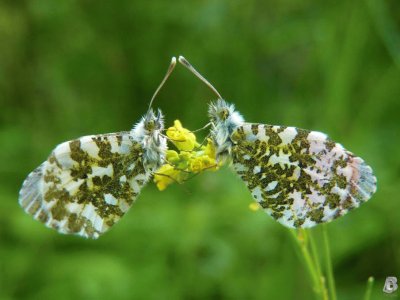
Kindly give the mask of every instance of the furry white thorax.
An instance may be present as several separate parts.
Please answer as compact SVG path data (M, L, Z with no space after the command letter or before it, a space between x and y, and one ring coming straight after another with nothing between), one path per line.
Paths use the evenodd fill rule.
M239 126L244 125L244 120L240 113L236 111L233 104L229 104L222 99L218 99L216 102L212 102L209 107L209 117L210 117L212 126L211 133L212 138L216 147L216 153L218 162L219 161L223 160L230 156L232 144L230 137L233 131Z
M158 115L155 114L153 110L149 110L145 116L134 126L130 133L133 139L141 144L144 150L143 159L143 165L146 171L150 172L154 172L163 164L165 160L165 156L167 148L167 142L165 137L161 135L164 128L164 118L161 111L158 109Z

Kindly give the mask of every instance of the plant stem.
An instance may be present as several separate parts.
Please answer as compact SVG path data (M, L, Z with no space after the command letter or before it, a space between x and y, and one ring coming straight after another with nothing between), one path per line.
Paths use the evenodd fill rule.
M367 283L367 288L365 293L364 300L370 300L372 289L374 282L374 276L373 278L372 276L368 278Z
M329 241L328 237L327 226L326 224L322 224L322 229L324 245L324 249L325 255L324 254L325 260L325 264L327 275L328 285L328 289L330 293L330 296L331 300L336 300L336 294L334 278L331 258Z
M323 281L319 275L319 272L315 262L313 260L307 245L309 235L305 229L300 229L296 232L295 230L290 230L292 236L295 240L301 251L304 261L312 282L314 291L316 296L320 299L327 300L328 298L326 293L324 293L324 286L322 285Z
M310 243L312 256L313 256L314 263L316 267L316 270L322 294L323 294L323 299L328 299L328 291L327 291L325 278L322 273L321 269L320 260L318 252L314 238L311 230L308 230L308 235Z
M316 267L318 275L321 276L322 273L321 272L320 261L318 253L313 235L310 230L308 235L309 237L312 254L314 256L314 260Z

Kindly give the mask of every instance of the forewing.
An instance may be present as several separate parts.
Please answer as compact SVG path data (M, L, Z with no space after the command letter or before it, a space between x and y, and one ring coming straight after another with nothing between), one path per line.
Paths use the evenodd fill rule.
M359 157L355 156L340 145L331 140L323 133L290 127L265 125L261 124L245 124L234 131L231 137L233 143L232 156L234 169L247 185L253 197L265 210L269 214L279 222L288 227L311 227L321 223L328 222L347 213L369 199L376 190L376 180L370 167Z
M142 158L143 152L141 145L132 139L128 132L86 136L60 144L53 151L46 161L28 175L20 191L19 202L26 212L47 226L55 229L62 233L75 234L92 238L96 238L107 230L120 219L130 207L149 178L150 174L143 168Z

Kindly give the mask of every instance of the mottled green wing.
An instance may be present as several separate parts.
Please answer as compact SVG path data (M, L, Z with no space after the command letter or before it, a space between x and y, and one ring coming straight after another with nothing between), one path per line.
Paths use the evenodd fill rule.
M128 131L112 134L87 136L58 145L45 162L28 175L22 186L19 197L19 202L26 212L47 226L53 228L62 233L77 234L85 237L96 238L107 230L122 217L130 207L151 175L145 171L142 161L143 150L140 144L133 140Z
M347 213L369 199L376 190L376 179L373 175L372 170L361 158L355 156L340 145L331 140L323 133L290 127L265 125L261 124L245 124L234 131L231 137L233 143L232 156L234 169L246 184L255 200L264 208L266 212L283 225L291 228L300 227L311 227L321 223L328 222Z

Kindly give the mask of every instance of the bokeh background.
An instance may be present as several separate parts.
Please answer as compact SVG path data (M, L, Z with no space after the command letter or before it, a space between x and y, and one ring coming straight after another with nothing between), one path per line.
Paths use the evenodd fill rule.
M203 173L182 186L174 185L160 193L152 182L146 186L133 208L112 230L96 241L61 235L37 222L23 212L17 202L19 189L26 175L43 161L58 143L84 135L128 130L145 112L150 98L162 78L172 55L184 55L211 81L225 98L234 103L248 121L301 127L325 132L367 161L374 169L378 179L378 191L371 201L328 226L338 299L360 299L364 293L368 276L376 277L372 299L386 298L382 291L386 276L400 276L400 27L400 2L395 0L315 1L210 0L206 1L147 1L1 0L0 8L0 299L310 299L313 295L308 277L288 230L260 211L254 212L249 209L252 198L243 183L228 169ZM195 129L207 124L207 103L215 97L205 86L179 65L154 104L166 114L167 127L178 117L187 128ZM196 134L201 138L207 134L203 131Z

